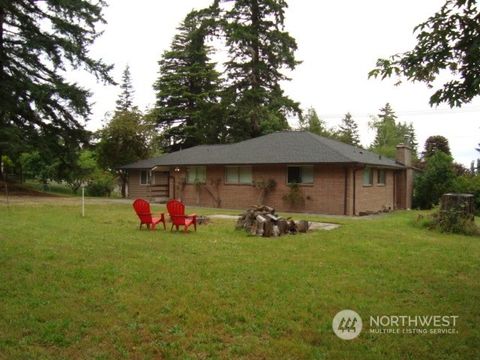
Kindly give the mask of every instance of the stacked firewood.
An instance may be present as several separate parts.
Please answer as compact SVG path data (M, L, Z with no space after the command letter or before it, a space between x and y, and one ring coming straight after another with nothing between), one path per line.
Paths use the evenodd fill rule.
M251 235L267 237L278 236L289 234L304 233L308 231L309 225L308 221L303 220L295 222L293 219L289 218L285 219L277 215L274 208L263 205L259 206L257 205L251 207L241 214L236 225L236 229L240 230L242 229L246 231Z

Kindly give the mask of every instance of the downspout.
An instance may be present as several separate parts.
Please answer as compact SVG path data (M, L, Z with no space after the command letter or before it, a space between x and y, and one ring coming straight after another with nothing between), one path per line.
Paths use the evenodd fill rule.
M393 210L395 210L397 209L396 196L396 177L397 171L395 170L392 171L393 175Z
M344 215L347 215L347 200L348 182L348 169L349 168L345 167L344 188Z
M356 214L356 175L357 169L355 168L353 172L353 216L357 215Z

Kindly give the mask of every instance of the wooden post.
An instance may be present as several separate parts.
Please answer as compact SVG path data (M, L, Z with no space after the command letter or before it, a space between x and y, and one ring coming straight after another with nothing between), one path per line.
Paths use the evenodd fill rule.
M82 213L82 217L86 216L85 215L85 187L86 186L82 185Z

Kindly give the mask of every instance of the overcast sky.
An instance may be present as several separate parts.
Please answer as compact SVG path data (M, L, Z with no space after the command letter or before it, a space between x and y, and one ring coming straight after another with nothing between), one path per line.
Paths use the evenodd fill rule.
M347 111L351 113L360 126L362 143L368 146L374 135L368 124L371 115L377 114L380 107L389 101L401 121L413 122L421 148L429 135L442 135L448 138L455 160L467 165L480 155L475 149L480 141L480 98L460 109L451 110L448 106L432 108L427 104L432 91L423 84L404 83L396 88L393 80L368 80L368 72L374 67L377 58L411 49L415 43L413 28L440 8L444 0L404 0L400 1L376 0L317 1L307 0L290 0L286 16L286 29L297 40L298 46L297 58L304 62L288 75L293 79L283 85L286 92L293 99L300 102L303 108L314 107L329 126L336 126ZM208 6L212 0L178 0L173 2L149 0L110 0L104 14L108 23L104 28L104 33L92 48L92 55L103 58L106 62L115 64L114 76L119 81L125 65L130 65L135 91L135 102L142 110L154 103L153 83L158 75L158 61L163 53L169 46L178 25L191 9ZM87 127L92 130L100 128L106 112L113 110L119 92L118 88L102 85L82 75L76 77L79 82L92 90L94 104L92 117Z

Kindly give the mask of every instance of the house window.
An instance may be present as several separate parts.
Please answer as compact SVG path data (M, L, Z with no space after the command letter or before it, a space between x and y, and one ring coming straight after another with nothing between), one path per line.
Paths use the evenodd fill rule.
M150 184L151 178L151 174L150 170L141 170L140 177L140 185L146 185Z
M202 183L202 184L206 183L206 167L204 166L193 166L187 168L187 183L191 184Z
M227 184L252 184L252 168L248 166L236 167L230 166L225 168L225 173L226 171L225 178Z
M366 167L363 172L363 185L366 186L372 186L373 184L373 171L371 168L367 167Z
M377 172L377 185L385 185L386 182L385 181L386 179L385 170L381 169L378 169Z
M287 180L288 184L294 184L292 183L303 184L313 184L314 181L313 176L313 166L289 166L288 169L288 175Z

